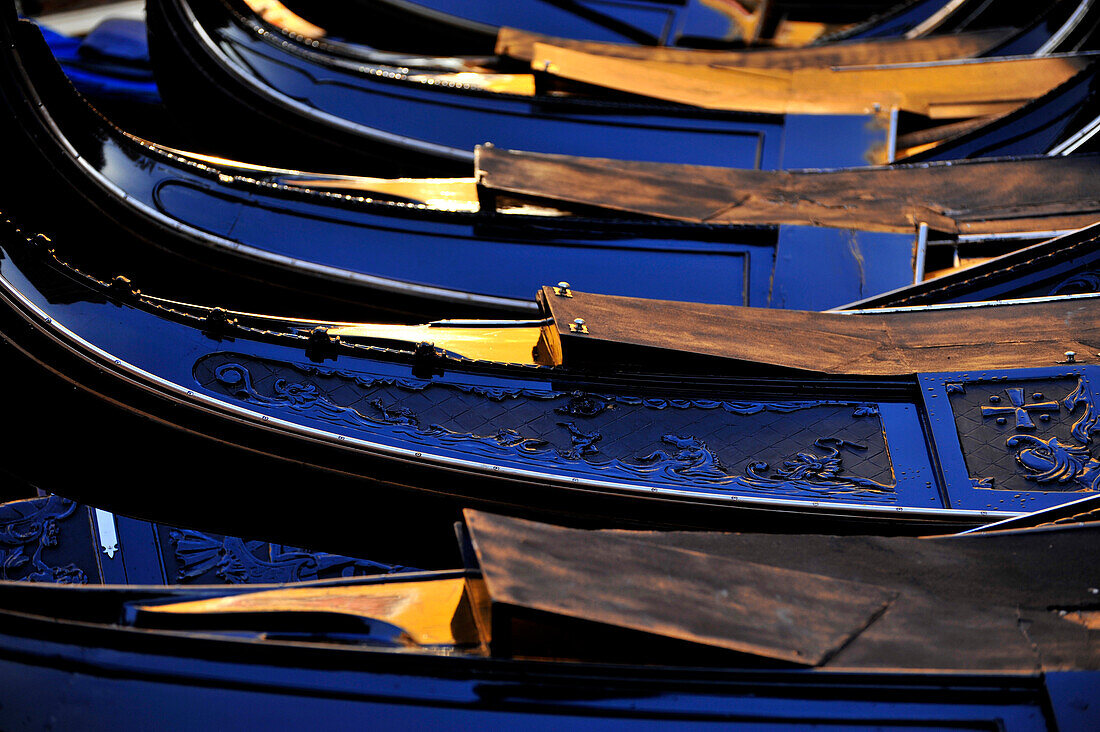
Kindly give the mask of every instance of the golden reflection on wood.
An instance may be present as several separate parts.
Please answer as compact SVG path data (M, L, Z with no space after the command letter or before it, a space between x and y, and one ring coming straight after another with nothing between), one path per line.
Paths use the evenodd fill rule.
M285 185L321 190L354 191L380 197L406 200L420 203L443 210L477 212L479 208L475 178L430 178L420 179L410 178L386 179L351 176L321 176L304 174L293 178L284 178L279 181Z
M773 46L783 48L793 48L802 47L816 40L827 33L838 30L843 26L810 21L801 21L781 20L772 37L768 39L757 39L758 42L767 43Z
M265 22L293 33L316 39L323 38L326 34L326 30L298 16L277 0L244 0L245 4Z
M1100 611L1094 610L1080 610L1068 612L1062 617L1066 620L1079 624L1092 631L1100 631Z
M995 259L995 257L975 257L973 258L960 258L956 266L949 267L936 270L927 270L923 279L926 281L954 273Z
M1040 58L1017 58L866 67L767 69L703 66L600 56L536 42L532 67L559 77L649 97L710 109L788 114L863 114L894 108L938 118L987 115L1007 112L1063 83L1091 62L1090 56L1060 56Z
M329 335L353 340L390 341L414 344L424 342L432 343L437 347L471 359L531 365L550 365L545 355L535 356L535 347L539 344L542 329L537 326L505 327L455 327L420 325L361 324L328 329Z
M722 51L642 46L556 38L504 26L497 35L496 53L525 61L533 61L536 42L600 56L687 64L757 68L791 69L836 66L873 65L938 61L973 57L992 47L1007 37L1007 31L997 30L909 40L890 39L790 49L758 49L743 51Z
M301 587L255 592L163 605L144 605L139 608L142 613L181 615L274 612L316 612L337 613L384 621L402 627L418 645L448 645L478 643L477 637L463 630L457 638L454 630L466 628L466 624L454 622L465 592L465 579L453 579L332 587Z

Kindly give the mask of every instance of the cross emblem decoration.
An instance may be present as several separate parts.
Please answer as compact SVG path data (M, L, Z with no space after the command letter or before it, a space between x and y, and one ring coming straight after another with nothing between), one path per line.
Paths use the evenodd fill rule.
M981 406L981 413L983 417L997 417L998 424L1004 424L1009 416L1014 416L1016 421L1015 430L1034 430L1036 426L1032 418L1031 413L1038 413L1042 422L1050 419L1048 412L1059 412L1059 405L1057 401L1036 401L1027 405L1024 389L1020 388L1005 388L1005 392L1008 396L1011 405L999 406ZM996 405L1001 402L1001 398L995 395L990 397L990 402ZM1044 399L1043 394L1037 392L1031 395L1034 400Z

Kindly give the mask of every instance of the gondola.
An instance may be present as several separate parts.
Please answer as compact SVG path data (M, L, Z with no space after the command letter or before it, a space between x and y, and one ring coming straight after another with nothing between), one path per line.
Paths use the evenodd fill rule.
M205 501L217 501L217 520L252 521L286 543L310 545L335 522L365 522L360 511L384 522L367 532L402 544L431 542L398 527L439 525L454 505L478 505L538 516L568 515L577 520L671 526L733 526L742 521L790 526L823 521L896 528L971 524L1063 503L1069 494L1097 490L1089 445L1095 419L1090 382L1098 340L1092 314L1100 299L1091 294L1019 302L844 313L809 313L593 296L561 286L542 290L540 319L524 321L446 321L420 326L386 326L253 315L141 294L124 277L101 283L59 262L41 238L9 230L0 269L7 307L3 322L12 382L22 386L8 401L9 417L26 428L13 438L8 470L51 490L71 485L76 498L113 510L123 502L141 516L171 509L181 523ZM321 480L345 515L335 516L330 506L296 502L291 515L262 508L271 485L313 485ZM125 480L109 474L88 481L85 466L118 452L118 435L126 435ZM67 405L62 417L42 406L59 398ZM217 471L191 455L216 455ZM61 463L45 458L60 448L70 457ZM198 504L176 502L184 492Z
M811 724L857 729L992 728L1015 732L1088 729L1096 725L1097 651L1094 643L1096 522L933 539L581 531L467 511L463 531L469 568L283 587L71 587L0 582L0 669L8 692L0 723L30 729L61 725L93 730L150 728L166 720L185 729L215 724L246 730L323 724L330 729L484 726L558 729L564 722L584 728L676 728L721 724L733 730L792 729Z
M160 86L168 101L194 117L197 129L212 106L223 114L216 134L235 150L286 157L285 140L307 141L311 156L326 155L345 167L369 151L376 167L384 157L402 173L452 174L469 159L474 144L488 141L500 147L615 158L763 168L835 167L890 160L891 108L895 102L920 114L905 121L948 115L972 117L1011 109L1065 79L1092 57L1074 55L977 61L944 67L915 65L906 69L806 70L829 78L798 85L805 93L824 84L836 86L835 93L811 103L804 94L778 104L758 74L730 71L731 78L760 90L724 109L707 109L630 94L592 93L593 85L563 81L554 73L485 74L459 60L383 56L351 60L324 51L312 40L268 25L243 3L170 1L150 5L151 48ZM973 96L944 105L937 95L947 77L956 82L966 76L982 77L971 86ZM891 90L906 78L910 93L901 102ZM882 88L880 93L859 95L852 86ZM831 145L807 143L825 136ZM652 97L658 88L640 90Z
M923 268L914 262L918 223L973 237L1050 230L1054 202L1066 230L1095 221L1091 155L901 169L868 169L856 183L859 191L892 189L913 199L925 195L925 209L894 209L895 200L835 217L775 207L752 217L743 206L725 221L678 222L553 201L544 193L526 202L504 191L501 168L488 162L521 157L485 148L479 179L396 181L300 173L185 153L137 139L115 128L76 97L36 41L34 27L23 25L4 90L13 123L7 135L27 142L17 147L25 173L23 190L8 194L25 217L39 208L37 220L62 242L86 242L105 215L119 224L67 256L89 266L110 256L144 287L182 279L190 291L211 279L210 270L228 271L258 282L269 309L320 298L427 318L534 313L530 295L543 282L600 283L603 293L730 304L824 310L920 280ZM670 187L720 171L675 167L654 169ZM967 185L991 177L1015 183L997 188L998 200L967 192ZM851 185L851 171L795 176L825 181L825 189ZM733 187L764 192L770 174L749 171ZM153 251L194 262L190 274L167 270ZM831 268L814 289L800 286L809 266L822 275L822 261ZM216 298L242 295L232 276ZM52 214L60 204L79 214L61 222ZM1008 218L994 210L1011 199L1018 208ZM1061 188L1032 182L1049 178L1059 179ZM936 210L948 210L961 224L950 223Z

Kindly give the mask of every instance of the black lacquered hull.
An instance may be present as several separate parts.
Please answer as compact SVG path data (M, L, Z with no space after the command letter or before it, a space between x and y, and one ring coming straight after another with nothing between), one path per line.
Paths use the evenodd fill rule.
M308 142L312 160L337 161L344 172L387 171L453 174L462 172L477 144L489 142L499 147L590 156L770 169L862 165L885 153L888 126L863 115L785 116L724 113L630 100L582 100L542 95L526 97L418 82L406 72L374 65L340 63L263 30L245 9L217 1L190 4L172 1L150 6L151 47L163 92L180 109L195 112L199 130L217 109L219 134L233 133L234 149L266 151L277 156L291 138L299 149ZM355 160L365 160L366 167L354 167Z
M73 93L30 26L22 26L4 81L4 96L11 114L7 130L22 182L4 198L60 240L80 245L65 254L94 269L113 258L116 267L144 287L210 288L223 304L242 294L217 285L209 270L220 270L225 280L251 280L252 306L299 307L321 300L340 304L345 319L366 308L428 317L532 312L531 296L546 280L597 284L605 293L720 303L812 309L833 307L906 284L912 279L913 235L801 227L710 226L598 216L519 215L441 210L402 201L373 200L368 193L296 189L292 177L206 163L140 141L113 126ZM809 267L822 284L812 289L799 286ZM176 269L186 259L191 270ZM72 213L58 218L59 208Z

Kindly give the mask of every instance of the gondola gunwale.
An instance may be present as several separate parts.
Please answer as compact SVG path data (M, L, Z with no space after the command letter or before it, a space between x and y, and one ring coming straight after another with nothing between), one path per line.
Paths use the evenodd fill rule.
M829 689L876 684L887 678L900 689L908 687L931 692L950 682L987 689L1028 687L1041 681L1043 672L942 670L912 671L888 669L787 669L681 666L648 666L593 662L495 658L486 656L419 654L369 647L339 646L209 635L196 632L135 628L40 615L3 608L0 615L13 624L4 623L6 637L64 645L120 650L128 646L142 654L152 652L167 659L199 655L235 661L251 653L261 658L245 661L250 665L262 663L263 656L296 655L294 669L306 666L318 671L364 670L364 662L386 664L388 673L423 673L426 666L435 677L466 680L491 673L493 680L502 681L501 672L515 680L541 676L544 682L556 679L593 679L665 689L705 688L732 683L755 687L794 683ZM77 589L26 582L5 582L2 593L86 593L108 595L151 590L168 597L202 594L207 591L225 593L227 588L202 586L174 588L126 585L109 585ZM440 570L408 575L410 581L468 576L468 570ZM56 656L38 656L66 667L98 668L92 661L76 662ZM346 695L349 691L329 690L336 695ZM97 635L109 642L95 644ZM218 683L234 683L227 676ZM315 583L304 583L295 586L306 587ZM360 690L368 698L373 694ZM134 671L143 676L148 672Z

